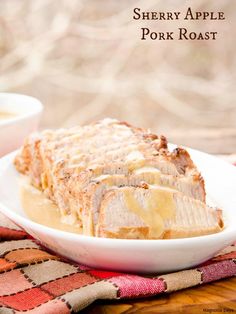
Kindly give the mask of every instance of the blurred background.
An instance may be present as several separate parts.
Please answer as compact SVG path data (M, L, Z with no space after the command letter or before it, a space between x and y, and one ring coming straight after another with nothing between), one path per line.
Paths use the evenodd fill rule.
M109 116L130 122L136 125L150 128L155 132L165 134L171 142L189 146L210 152L223 154L236 152L236 107L235 103L236 89L236 58L235 54L236 42L235 34L236 24L236 1L230 0L207 1L203 0L190 1L180 0L150 0L146 1L118 0L0 0L0 91L25 93L39 98L46 107L40 128L53 128L83 124ZM226 21L133 21L133 10L136 6L147 11L178 11L185 12L190 5L193 10L218 11L225 11ZM191 31L218 31L217 41L140 41L141 32L139 28L147 26L156 31L172 31L184 26Z

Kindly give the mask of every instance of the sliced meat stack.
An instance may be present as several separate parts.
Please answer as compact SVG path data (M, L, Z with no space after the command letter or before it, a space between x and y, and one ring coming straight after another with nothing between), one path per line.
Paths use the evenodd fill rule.
M93 236L134 239L151 239L189 237L219 232L223 227L223 222L220 210L211 208L205 204L205 194L204 181L186 150L182 148L176 148L172 153L168 150L166 137L153 134L148 130L134 127L126 123L111 119L105 119L99 122L80 127L75 127L70 129L48 130L32 135L26 139L22 148L15 159L16 169L29 177L32 185L41 190L58 206L63 222L71 224L81 224L84 234Z

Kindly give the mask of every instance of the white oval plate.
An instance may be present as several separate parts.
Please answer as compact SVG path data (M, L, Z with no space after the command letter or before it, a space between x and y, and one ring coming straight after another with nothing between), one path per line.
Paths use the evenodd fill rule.
M212 257L222 249L236 241L236 168L217 158L212 156L192 149L188 149L194 161L205 179L207 192L211 199L217 206L221 207L224 211L226 226L222 232L215 234L193 238L162 240L134 240L114 239L96 238L57 230L36 223L27 218L20 204L18 184L18 174L12 163L15 153L11 153L0 160L0 211L11 219L44 245L50 249L79 263L91 266L97 268L120 271L147 273L160 273L174 271L191 267L201 263Z

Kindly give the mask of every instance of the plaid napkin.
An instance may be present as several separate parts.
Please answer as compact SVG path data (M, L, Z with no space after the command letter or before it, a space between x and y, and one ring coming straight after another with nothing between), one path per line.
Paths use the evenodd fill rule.
M0 213L0 313L13 314L19 313L40 314L66 314L79 311L98 299L114 299L145 297L156 295L161 293L170 292L206 283L236 275L236 243L226 248L212 259L195 268L157 276L153 277L128 274L116 272L102 271L74 263L47 251L25 232Z
M79 311L98 299L112 299L146 297L166 292L170 292L236 275L236 245L229 246L212 259L201 265L195 268L154 277L134 275L122 273L98 270L79 265L52 254L44 249L33 239L17 226L0 213L0 313L61 314L65 314Z

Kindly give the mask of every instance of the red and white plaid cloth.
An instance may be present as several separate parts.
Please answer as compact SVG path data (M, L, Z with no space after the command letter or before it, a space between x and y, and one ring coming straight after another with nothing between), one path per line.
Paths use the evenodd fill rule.
M71 262L46 251L33 239L17 226L2 215L0 217L0 313L58 314L66 314L79 311L98 299L114 299L145 297L156 295L162 293L166 293L206 283L236 275L236 245L229 246L212 259L199 266L192 269L152 277L115 272L105 271L90 268Z

